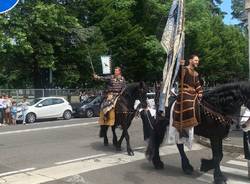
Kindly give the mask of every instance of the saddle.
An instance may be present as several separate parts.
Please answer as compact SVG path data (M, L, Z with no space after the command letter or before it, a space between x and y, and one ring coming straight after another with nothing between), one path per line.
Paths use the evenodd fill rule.
M102 103L101 106L99 121L100 126L101 125L114 126L115 120L115 107L118 99L120 95L112 93L108 93L106 97Z

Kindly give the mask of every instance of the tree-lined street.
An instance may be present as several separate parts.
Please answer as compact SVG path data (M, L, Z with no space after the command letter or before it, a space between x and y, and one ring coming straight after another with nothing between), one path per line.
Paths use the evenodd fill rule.
M232 0L232 18L239 20L239 25L228 25L224 19L226 14L220 7L224 0L182 0L178 1L148 0L12 0L8 11L0 7L0 119L0 184L111 184L115 183L128 184L204 184L208 183L231 184L249 184L250 162L246 160L250 145L248 134L244 132L244 141L245 155L243 155L243 145L239 143L242 132L230 133L228 148L221 162L221 145L225 145L228 125L241 117L240 111L243 105L249 108L249 94L250 88L248 82L234 83L220 88L210 89L216 85L247 80L249 77L248 34L244 0ZM174 137L192 137L192 131L185 131L193 126L203 132L199 134L210 138L213 149L212 167L216 170L206 173L200 172L200 158L212 158L210 148L203 146L209 144L207 140L196 137L191 150L185 149L194 169L193 175L185 175L182 170L180 157L176 145L163 144L160 150L161 159L165 164L165 170L157 170L145 157L147 143L143 139L142 119L135 117L127 134L126 130L131 115L134 115L134 102L140 101L139 107L146 111L140 115L154 131L160 132L167 121L163 122L165 98L170 92L174 94L175 74L180 86L176 96L180 109L173 107L177 115L171 118L177 131ZM117 151L112 144L112 132L108 130L109 146L104 146L99 134L98 118L79 118L70 119L73 112L94 115L93 107L97 107L95 115L99 114L100 109L103 120L101 136L105 136L105 127L110 120L110 126L117 125L117 134L125 136L121 151ZM111 63L105 62L115 74L111 76L102 76L101 56L111 57ZM41 99L32 106L29 101L33 98L53 95L69 99ZM154 106L158 109L155 123L145 112ZM130 157L125 148L129 139L135 155ZM184 112L190 112L190 123L186 121ZM247 128L248 119L244 124L237 124L238 131L241 126ZM155 100L155 105L146 105L150 98ZM161 165L156 155L154 162L160 169ZM218 165L229 179L226 183ZM44 118L60 117L60 119L40 121ZM102 92L104 88L104 81L108 83L106 91ZM232 144L236 144L238 152L232 149ZM22 120L22 124L16 125L16 120ZM182 163L187 163L186 157L182 157ZM78 108L71 108L69 103L76 105ZM183 108L184 102L192 105ZM113 113L122 118L113 118ZM39 120L34 123L28 119ZM110 108L112 113L106 113ZM164 50L161 44L165 43ZM23 99L20 104L20 95ZM190 167L185 171L191 171Z

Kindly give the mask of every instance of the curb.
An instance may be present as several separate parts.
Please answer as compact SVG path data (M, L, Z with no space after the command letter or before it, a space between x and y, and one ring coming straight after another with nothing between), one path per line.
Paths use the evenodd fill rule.
M244 148L241 146L231 144L225 143L223 141L223 151L225 151L231 153L237 153L244 154ZM202 136L196 136L196 139L197 143L198 143L206 147L211 147L209 139L201 137Z

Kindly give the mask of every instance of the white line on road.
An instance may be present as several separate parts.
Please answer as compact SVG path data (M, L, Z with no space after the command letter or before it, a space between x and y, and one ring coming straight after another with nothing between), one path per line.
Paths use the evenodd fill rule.
M141 160L145 160L146 162L144 153L139 152L135 151L135 155L131 157L124 153L106 156L87 160L60 165L55 166L24 173L15 174L10 176L0 178L7 183L16 184L25 184L29 183L36 184L43 183L60 179L67 177L100 169L129 163ZM165 146L161 148L161 155L169 155L179 153L175 145ZM203 147L195 143L192 150L201 150Z
M213 183L213 175L208 173L204 173L201 177L197 178L197 180L202 182L209 183ZM231 179L229 178L227 182L227 184L249 184L249 180L248 182L246 178L246 181L239 181L239 179Z
M221 166L221 170L224 172L229 173L235 175L237 175L247 177L248 176L248 172L249 171L240 169L236 168L233 168L229 167Z
M249 180L248 182L247 179L248 172L245 170L243 170L241 169L228 167L222 166L221 167L222 172L223 172L236 176L240 176L245 178L246 180L247 181L239 181L239 179L230 178L234 176L230 176L230 177L227 183L230 184L249 184ZM213 175L208 173L204 173L201 177L197 178L197 180L208 183L211 183L213 180Z
M25 169L13 171L2 173L0 173L0 177L11 175L19 173L21 173L29 171L35 170L35 168L29 168Z
M54 163L57 165L58 165L70 163L78 161L81 161L91 159L100 157L108 155L106 154L98 154L96 155L88 156L75 159L65 161L59 162Z
M226 163L230 164L244 167L248 167L247 164L246 160L245 162L243 161L242 161L231 160Z
M69 125L62 125L49 127L37 128L31 129L19 130L11 131L1 132L0 135L18 134L20 133L35 132L35 131L48 130L56 129L65 128L74 127L81 126L94 125L99 123L97 122L88 122L86 123L71 124Z

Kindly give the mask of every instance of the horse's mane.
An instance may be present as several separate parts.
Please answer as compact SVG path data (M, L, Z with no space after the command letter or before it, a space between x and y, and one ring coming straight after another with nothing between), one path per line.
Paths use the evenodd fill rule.
M218 87L212 89L204 93L203 100L205 101L223 113L229 113L234 114L236 109L236 108L240 108L240 107L250 96L250 82L244 81L246 82L240 82L225 84Z
M129 83L124 90L122 94L127 95L125 94L132 95L133 91L134 93L135 88L137 88L139 84L140 83Z

